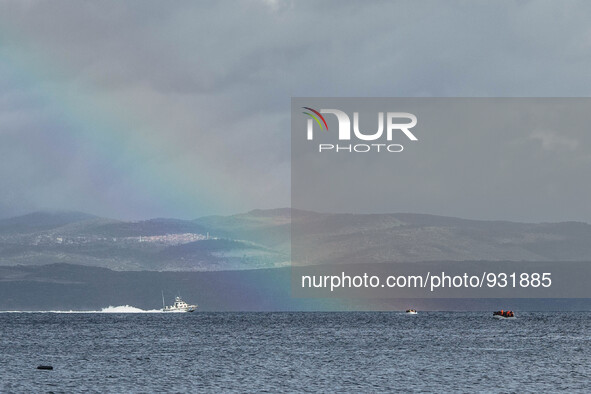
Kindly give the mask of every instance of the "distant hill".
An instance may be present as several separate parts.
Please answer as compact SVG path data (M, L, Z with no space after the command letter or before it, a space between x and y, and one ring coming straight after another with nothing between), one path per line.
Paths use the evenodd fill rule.
M87 229L87 234L97 235L111 237L122 237L145 236L186 233L206 234L208 229L192 221L173 219L158 218L148 220L132 222L110 222L95 226L91 228Z
M36 212L25 215L0 220L0 234L7 233L29 233L53 229L73 223L90 220L96 218L95 216L79 212Z
M284 253L289 253L291 238L291 216L292 210L288 208L283 209L261 210L254 210L247 213L228 216L209 216L194 220L194 222L217 236L235 239L245 240L267 246L278 250ZM303 211L299 211L303 216Z
M235 239L217 227L210 228L198 221L161 218L130 222L103 218L76 212L38 212L0 221L0 265L41 265L57 263L76 264L122 270L154 270L185 271L240 270L288 266L290 262L288 254L283 250L256 243L250 239L258 237L244 237L249 239ZM289 233L282 241L285 245L289 245Z
M365 259L375 262L388 261L408 262L449 260L454 261L479 260L545 261L560 260L588 260L591 255L591 226L581 223L533 224L493 221L477 221L428 215L406 214L391 214L393 215L323 216L315 218L313 223L305 222L297 234L301 249L318 250L320 254L315 260L322 261Z
M102 267L118 270L199 271L243 270L288 266L292 260L298 264L344 264L354 261L381 262L460 261L591 261L591 225L575 222L530 224L501 221L481 221L420 214L328 214L286 209L253 211L229 216L209 216L194 220L158 219L130 222L102 218L77 212L39 212L0 221L0 265L6 266L63 263Z
M331 214L285 209L271 210L256 210L248 213L224 217L217 216L202 218L195 221L215 234L221 234L226 237L251 241L288 253L291 247L293 261L299 264L347 263L353 261L381 262L456 261L589 261L591 257L591 225L579 222L545 223L522 223L503 221L481 221L422 214Z

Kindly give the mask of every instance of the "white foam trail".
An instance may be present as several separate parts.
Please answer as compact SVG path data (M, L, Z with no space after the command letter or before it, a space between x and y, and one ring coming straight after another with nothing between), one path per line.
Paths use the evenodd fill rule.
M121 306L110 306L103 308L100 310L89 311L69 310L61 310L39 311L4 311L0 312L1 313L51 313L66 314L83 313L90 314L113 313L163 313L163 311L159 309L148 310L144 310L133 306L127 305L123 305Z
M155 309L153 310L145 310L128 305L123 305L125 306L110 306L101 310L100 313L162 313L162 310Z

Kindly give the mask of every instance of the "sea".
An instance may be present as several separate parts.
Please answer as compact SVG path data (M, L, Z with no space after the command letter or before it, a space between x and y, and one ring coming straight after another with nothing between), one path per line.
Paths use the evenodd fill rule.
M83 313L50 312L40 313L0 312L0 393L64 393L87 392L147 393L158 392L389 392L532 392L591 392L591 312L517 312L514 320L495 320L490 312L420 312L416 316L397 312L306 312L284 313L193 313L165 314L128 307L118 307L99 311ZM53 366L53 370L38 370L39 365Z

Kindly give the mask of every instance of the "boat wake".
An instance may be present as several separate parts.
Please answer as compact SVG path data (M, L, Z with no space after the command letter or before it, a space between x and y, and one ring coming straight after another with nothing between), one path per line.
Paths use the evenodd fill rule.
M104 308L99 312L95 312L98 313L162 313L162 309L145 310L128 305L123 305L125 306L111 306Z
M127 305L120 306L110 306L103 308L100 310L89 310L85 311L81 310L61 310L39 311L4 311L10 313L46 313L69 314L102 314L115 313L113 314L122 313L162 313L162 309L144 310L133 306Z

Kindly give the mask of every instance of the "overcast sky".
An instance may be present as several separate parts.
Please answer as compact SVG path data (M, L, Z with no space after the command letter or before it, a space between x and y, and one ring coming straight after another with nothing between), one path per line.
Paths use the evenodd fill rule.
M500 96L589 96L591 92L591 3L584 1L373 1L274 1L93 1L4 1L0 3L0 218L40 210L77 210L120 219L159 217L195 218L207 214L232 214L256 208L284 207L290 204L290 97L295 96ZM462 211L465 217L511 219L483 215L481 207L442 206L436 195L418 204L396 206L397 210L451 215ZM591 212L562 211L548 216L549 205L539 203L525 220L591 220ZM587 154L589 146L578 141L562 147L570 155ZM591 185L589 177L575 181L589 186L578 191L586 199ZM565 194L565 201L555 201L558 206L572 203L573 196ZM538 135L541 145L552 136Z

